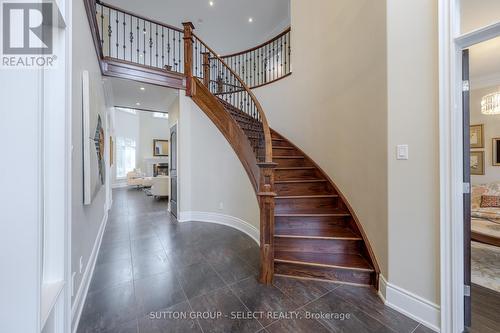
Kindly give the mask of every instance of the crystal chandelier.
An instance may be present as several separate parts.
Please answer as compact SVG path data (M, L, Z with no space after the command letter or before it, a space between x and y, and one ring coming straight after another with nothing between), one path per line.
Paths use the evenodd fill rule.
M483 97L481 101L481 113L485 115L493 115L500 114L500 92L494 92L496 93L489 94Z

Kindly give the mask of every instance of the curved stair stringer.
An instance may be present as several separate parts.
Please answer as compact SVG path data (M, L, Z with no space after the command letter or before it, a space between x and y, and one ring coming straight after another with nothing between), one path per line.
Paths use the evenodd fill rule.
M348 224L355 234L359 235L363 243L361 251L371 267L371 276L368 284L372 285L378 290L380 269L368 238L354 210L338 187L329 176L319 165L299 148L289 140L271 128L273 146L273 157L279 159L280 155L291 154L289 153L275 154L274 150L284 149L293 153L294 156L288 156L291 158L299 156L303 156L306 162L303 164L309 166L303 168L299 167L281 168L278 162L278 173L275 178L276 191L278 195L275 199L279 199L281 194L279 187L280 179L279 170L288 169L303 169L302 172L309 168L311 172L316 172L315 179L310 179L311 175L303 175L305 180L295 180L289 181L290 183L312 181L316 182L323 181L327 182L332 189L332 193L338 196L340 204L348 213ZM297 266L291 268L290 272L284 274L278 269L277 264L280 260L275 258L275 275L282 275L292 277L320 280L325 280L349 284L360 285L366 284L348 275L345 282L335 276L325 279L320 277L313 272L303 273L297 263L292 260L284 260L281 262L291 264ZM311 269L319 271L329 265L320 265L310 264ZM307 241L327 241L329 237L314 237ZM279 222L276 219L280 214L277 207L275 218L275 226ZM347 270L356 268L349 267L347 264L344 268ZM275 241L277 251L279 252L279 244ZM314 245L319 248L324 247L324 244ZM294 250L293 246L288 245L290 250ZM277 228L274 234L280 234ZM292 237L301 238L300 234ZM305 261L299 264L308 265ZM275 257L280 257L277 253ZM291 197L281 197L284 198L293 198Z
M191 98L209 118L224 136L235 152L243 166L249 178L256 195L258 194L260 170L254 151L246 135L237 123L226 110L219 100L211 93L205 85L196 78L194 78L191 90Z

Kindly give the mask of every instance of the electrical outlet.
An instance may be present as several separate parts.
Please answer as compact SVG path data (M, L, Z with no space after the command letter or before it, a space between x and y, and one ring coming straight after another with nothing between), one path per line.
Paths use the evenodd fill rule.
M81 274L83 270L83 257L81 256L79 260L79 273Z
M223 202L220 202L219 205L219 210L223 210L224 207Z

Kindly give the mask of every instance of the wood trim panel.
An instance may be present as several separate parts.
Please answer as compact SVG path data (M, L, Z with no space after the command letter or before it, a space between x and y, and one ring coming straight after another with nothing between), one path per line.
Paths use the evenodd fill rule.
M186 89L186 79L184 75L176 72L168 71L118 60L113 58L105 57L102 62L103 75L133 80L136 81L146 83L177 89Z

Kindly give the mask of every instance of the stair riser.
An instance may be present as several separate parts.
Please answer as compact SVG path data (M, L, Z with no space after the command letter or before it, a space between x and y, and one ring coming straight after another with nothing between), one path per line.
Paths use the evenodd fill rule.
M306 182L304 183L276 183L275 186L276 191L280 196L301 195L313 195L336 194L333 188L329 182Z
M286 141L276 140L272 140L272 145L273 147L280 146L280 147L287 146L291 146L289 145L291 144Z
M374 273L366 271L347 270L338 268L322 267L310 266L287 263L283 263L275 262L274 269L275 267L275 274L285 275L305 278L309 278L327 280L338 282L351 283L363 285L370 285L374 283Z
M279 214L282 213L292 213L303 212L320 214L323 213L335 213L338 206L339 197L334 197L332 198L328 197L326 198L297 198L275 199L275 213Z
M326 239L314 239L292 238L287 238L275 237L275 251L294 252L301 252L318 253L322 255L345 253L354 254L361 254L362 244L361 240L348 240Z
M297 156L302 155L300 152L295 149L285 149L273 148L273 156Z
M308 160L304 158L300 158L296 159L292 158L291 159L285 158L274 158L273 161L274 162L278 164L278 167L306 167L312 166L312 163Z
M336 226L346 226L349 222L351 218L350 216L346 217L288 217L276 216L275 219L275 228L280 230L291 229L304 229L302 228L320 229L324 228L327 229L329 225Z
M288 180L309 179L317 179L321 177L320 173L315 169L301 169L297 170L276 170L275 175L275 180Z

